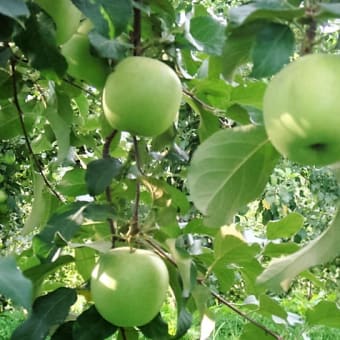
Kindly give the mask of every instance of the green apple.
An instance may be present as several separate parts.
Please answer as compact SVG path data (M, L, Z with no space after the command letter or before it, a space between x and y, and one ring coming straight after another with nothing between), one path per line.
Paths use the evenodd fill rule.
M105 116L113 128L123 131L127 131L133 134L152 137L161 134L169 128L176 118L180 106L182 95L182 89L180 80L174 71L164 63L158 60L146 57L136 56L126 58L117 65L115 71L108 76L103 93L103 107Z
M73 4L71 0L35 0L36 3L52 18L55 23L56 27L56 40L58 45L62 44L69 40L73 34L77 31L82 15L80 11Z
M87 34L75 33L65 44L61 46L61 51L67 61L68 65L67 72L73 77L79 80L83 80L87 83L99 89L102 89L105 83L109 70L108 66L104 59L95 56L91 53L89 40Z
M169 285L169 276L166 265L160 257L151 251L140 249L132 250L128 247L119 247L101 255L97 263L92 272L91 279L91 294L96 308L103 318L115 325L121 327L131 327L144 325L150 321L159 313L160 309L166 298Z
M265 93L263 106L264 124L270 140L276 149L283 155L292 160L301 164L322 166L334 163L340 160L340 56L323 54L314 54L302 57L291 63L278 73L270 82Z

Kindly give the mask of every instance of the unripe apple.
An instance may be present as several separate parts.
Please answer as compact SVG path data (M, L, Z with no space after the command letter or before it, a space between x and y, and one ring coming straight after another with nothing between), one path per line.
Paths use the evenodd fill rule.
M340 55L314 54L302 57L291 63L278 73L270 82L265 92L263 108L264 122L267 133L271 142L280 153L293 161L303 164L321 166L331 164L340 161Z
M73 34L77 31L82 15L80 11L73 4L71 0L35 0L36 3L52 18L55 23L56 27L56 40L58 45L62 44L69 40Z
M169 285L169 276L166 265L159 256L148 250L144 250L140 249L132 250L128 247L119 247L101 255L98 262L92 271L91 282L91 294L97 310L103 318L115 325L121 327L131 327L144 325L153 319L159 312L162 305L166 298Z
M87 35L79 33L75 33L65 44L61 46L61 51L67 61L68 65L67 72L73 77L80 80L83 80L89 84L99 89L103 88L106 79L109 72L109 68L104 60L91 54L90 47L90 43Z
M107 79L103 93L103 103L104 113L109 123L116 129L129 132L133 134L152 137L160 134L169 128L176 118L180 106L182 95L182 89L180 80L174 71L164 63L158 60L146 57L135 56L126 58L117 65L115 70Z

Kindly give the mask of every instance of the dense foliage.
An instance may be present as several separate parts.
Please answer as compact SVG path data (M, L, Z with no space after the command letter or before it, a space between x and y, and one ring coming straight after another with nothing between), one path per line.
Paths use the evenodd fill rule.
M326 167L314 167L293 163L279 154L268 138L262 119L263 97L269 80L286 65L303 55L318 52L338 54L340 5L333 1L283 1L95 0L60 0L61 5L73 10L58 10L43 0L14 0L0 3L0 323L14 307L20 321L10 339L90 339L136 339L144 337L153 339L208 338L217 334L221 324L221 308L228 308L243 321L237 324L239 339L298 337L312 336L313 329L323 325L339 335L340 320L339 267L340 218L338 213L339 197L339 163ZM160 312L151 322L139 327L123 328L107 322L97 311L91 297L90 277L99 254L121 246L148 249L160 256L167 266L171 288ZM160 60L174 70L181 81L183 97L177 119L166 132L151 138L113 129L103 114L102 95L106 79L119 62L131 56L143 56Z

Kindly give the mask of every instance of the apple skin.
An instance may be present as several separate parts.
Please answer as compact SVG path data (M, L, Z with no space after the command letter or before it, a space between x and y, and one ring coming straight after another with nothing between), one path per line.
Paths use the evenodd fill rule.
M121 327L132 327L144 325L150 321L159 313L160 309L166 298L169 285L169 275L165 264L158 255L148 250L138 249L132 250L128 247L119 247L101 255L97 263L92 272L91 281L91 294L97 310L102 316L106 320L115 325Z
M83 80L89 84L101 90L104 86L107 77L109 73L109 68L105 61L91 54L90 49L90 44L87 34L75 33L65 44L61 46L61 52L64 56L68 64L67 72L73 77L80 80Z
M146 57L138 56L134 56L126 58L117 65L113 73L110 74L106 82L103 93L103 107L105 116L113 128L123 131L127 131L133 134L138 135L152 137L160 134L167 130L175 120L180 106L182 95L182 89L180 80L174 71L164 63L158 60Z
M325 166L340 161L340 57L335 55L319 54L313 54L304 56L291 63L278 73L270 82L265 93L263 106L264 124L270 140L276 149L287 158L298 163L305 165Z
M70 0L35 0L36 3L52 18L55 23L56 27L56 39L58 46L68 41L77 30L82 16L81 12L77 8Z

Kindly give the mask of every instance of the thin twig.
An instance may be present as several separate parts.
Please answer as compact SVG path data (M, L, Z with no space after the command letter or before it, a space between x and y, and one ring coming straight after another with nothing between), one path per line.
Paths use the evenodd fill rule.
M265 326L252 318L237 308L231 303L222 296L214 291L209 287L206 286L202 280L197 280L197 283L203 285L209 289L211 295L215 298L221 303L226 306L246 320L262 330L267 334L278 340L283 340L283 338L274 332L269 329ZM145 242L149 244L158 254L165 258L173 265L177 267L176 263L165 251L150 238L145 238Z
M110 146L118 131L119 130L113 130L110 135L105 138L105 142L103 146L102 156L104 160L110 157ZM117 229L114 221L111 217L107 219L110 228L111 236L111 242L112 248L115 248L116 237L116 233ZM110 186L107 186L105 190L106 199L109 204L112 204L112 199L111 190Z
M133 30L131 36L131 41L134 47L134 51L133 52L134 56L138 56L141 55L142 50L141 41L141 12L139 8L135 7L134 10L134 15ZM141 2L137 0L136 2Z
M137 176L136 181L136 192L135 197L134 208L131 225L129 233L132 236L136 235L139 231L139 215L140 195L140 181ZM138 146L138 142L137 138L133 135L133 142L135 159L137 168L141 171L140 157L139 154Z
M52 186L44 173L40 163L36 157L33 151L28 134L25 124L24 119L24 114L21 108L18 98L17 86L16 69L15 64L16 66L16 62L12 57L11 61L11 65L13 92L13 99L19 118L20 125L24 136L27 148L28 148L29 154L33 161L38 171L42 177L46 185L52 193L55 196L62 202L66 202L63 196L58 193Z
M183 93L198 103L202 106L202 108L215 114L225 114L225 111L220 109L214 108L216 107L211 106L200 99L187 89L183 89Z

